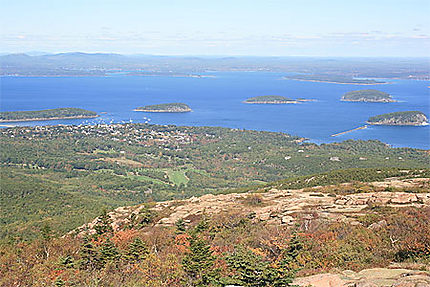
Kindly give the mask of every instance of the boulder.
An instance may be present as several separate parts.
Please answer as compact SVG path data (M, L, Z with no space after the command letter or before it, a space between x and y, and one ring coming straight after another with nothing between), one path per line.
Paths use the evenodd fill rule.
M306 277L298 278L294 280L293 284L303 287L309 287L307 286L318 287L346 287L348 286L347 282L341 279L339 275L335 274L332 274L326 273L324 274L320 274Z
M282 224L286 224L290 225L294 224L294 219L293 217L288 215L284 215L283 217L282 215L281 222Z
M398 193L391 199L391 203L398 204L405 204L415 202L419 201L418 200L418 196L417 198L416 194L410 193Z

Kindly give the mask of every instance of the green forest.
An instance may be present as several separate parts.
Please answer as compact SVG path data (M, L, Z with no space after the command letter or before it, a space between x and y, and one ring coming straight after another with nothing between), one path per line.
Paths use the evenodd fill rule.
M265 96L258 96L246 99L245 102L246 103L253 103L266 102L268 103L273 102L277 103L288 102L293 102L294 100L283 96L273 95L267 95Z
M427 119L426 118L425 114L419 111L405 111L401 112L396 112L384 114L379 115L371 117L368 120L369 123L376 123L386 121L386 120L400 122L409 123L413 123L420 119L420 118L425 119Z
M115 125L19 127L0 130L0 150L2 185L0 196L3 213L0 223L2 237L16 233L31 237L44 223L49 223L55 231L65 232L91 220L102 210L145 202L186 198L211 193L226 193L251 189L287 179L284 183L291 187L306 187L312 184L321 185L354 180L377 180L382 178L373 172L377 169L387 170L387 176L398 173L399 169L427 168L430 157L427 152L409 148L392 148L378 141L351 141L319 145L307 142L302 138L282 133L240 130L227 128L162 126L141 124L119 124ZM294 182L300 177L353 168L327 176L320 176L308 183Z
M55 109L50 109L34 111L18 111L0 112L0 122L9 121L21 121L38 119L38 120L42 119L47 120L47 119L68 118L84 118L89 117L87 118L97 117L97 113L92 111L87 110L78 108L59 108Z
M384 102L391 102L393 101L391 95L387 93L378 90L372 89L364 89L366 90L361 90L353 91L345 93L342 97L342 100L347 101L371 101L375 102L379 101Z
M178 112L183 111L183 112L187 111L191 111L191 109L187 104L183 103L164 103L166 104L147 105L148 106L139 107L135 110L140 111L140 110L145 111L152 111L156 112L159 111L174 112Z

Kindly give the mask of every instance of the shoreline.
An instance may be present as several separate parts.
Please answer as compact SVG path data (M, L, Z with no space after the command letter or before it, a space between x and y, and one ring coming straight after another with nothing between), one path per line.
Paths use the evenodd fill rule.
M145 76L152 77L160 77L164 76L168 77L191 78L214 78L218 77L214 75L209 75L189 74L191 75L185 74L144 74L138 73L134 74L132 73L128 73L126 74L117 75L113 74L80 74L70 75L66 74L50 75L26 75L22 74L12 75L0 75L0 77L12 77L33 78L31 77L38 78L44 78L71 77L104 77L125 76L138 76L147 77Z
M393 100L384 100L380 101L374 100L355 100L341 99L341 101L346 102L356 102L373 103L392 103L397 102L399 101Z
M306 137L301 137L294 141L298 143L304 142L308 142L313 143L319 145L332 143L332 141L328 140L319 139L311 137L312 138ZM429 146L424 146L420 143L416 144L408 144L390 143L386 141L382 142L389 144L394 147L404 147L413 148L421 150L429 150L430 148ZM342 132L331 135L332 137L336 137L356 130L369 128L365 125L357 128ZM118 123L96 123L96 125L106 125L111 126L132 124L130 123L122 123L116 122ZM147 123L139 122L135 122L133 124L151 125L160 126L167 126L167 124L163 125L164 124ZM0 128L19 128L24 127L17 125L2 125L0 122ZM276 132L272 131L266 129L262 130L263 129L244 129L249 131L253 131ZM234 130L239 130L237 129L226 126L208 126L211 127L217 127L226 128ZM49 126L62 126L73 125L71 124L56 124L52 125L46 125ZM196 127L196 125L174 125L180 127ZM277 131L280 133L292 135L286 131ZM419 127L425 127L430 125L426 124ZM31 125L28 127L35 127L39 125ZM344 141L346 139L340 139L340 141Z
M177 111L163 110L154 110L138 109L134 109L133 111L141 112L145 112L160 113L181 113L192 112L191 108L190 110Z
M331 81L317 80L299 79L283 77L284 80L291 80L308 82L312 82L327 83L338 84L357 85L376 85L385 84L389 84L389 82L385 82L367 83L363 83L345 82L337 82Z
M243 103L250 104L297 104L301 101L287 101L283 102L279 101L274 102L266 101L251 102L243 101Z
M0 123L16 122L20 122L39 121L46 121L55 120L74 119L79 119L96 118L100 116L98 115L94 116L79 116L61 117L43 118L31 118L25 119L7 120L0 120Z
M366 123L370 125L381 126L411 126L418 127L429 126L430 124L430 123L426 122L428 123L414 124L392 124L380 123L374 122L376 123L366 121Z
M366 125L362 126L349 130L342 132L336 133L331 135L331 137L335 137L343 135L357 130L360 130L368 128L368 127L369 126Z

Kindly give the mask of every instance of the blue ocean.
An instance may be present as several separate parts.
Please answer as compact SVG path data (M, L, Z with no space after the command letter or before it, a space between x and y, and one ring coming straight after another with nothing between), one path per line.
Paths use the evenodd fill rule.
M363 126L370 116L396 111L419 110L429 116L430 106L430 81L424 81L387 79L388 84L368 86L287 80L281 78L286 74L259 72L214 72L203 78L160 76L134 76L114 75L107 77L1 77L0 111L34 110L64 107L78 107L98 112L102 116L96 119L46 121L13 123L13 125L93 124L98 123L145 122L156 124L166 124L200 126L218 126L234 128L283 132L308 138L310 142L323 143L342 141L348 139L376 139L397 147L409 147L430 149L430 126L413 127L373 126L334 137L330 135ZM341 102L340 98L347 91L373 88L389 93L399 102L393 103L361 103ZM139 106L170 102L184 102L194 110L189 113L152 113L136 112L132 110ZM297 104L269 105L243 104L247 98L262 95L279 95L291 98L305 98L316 100Z

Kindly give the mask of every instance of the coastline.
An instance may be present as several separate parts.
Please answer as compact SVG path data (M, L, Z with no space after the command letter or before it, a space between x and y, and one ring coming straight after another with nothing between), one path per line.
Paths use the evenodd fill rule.
M243 103L250 104L297 104L300 102L298 101L272 101L274 102L268 101L259 101L251 102L243 101Z
M190 110L177 111L167 110L155 110L139 109L135 109L132 111L143 112L160 113L181 113L192 112L191 108Z
M371 122L366 121L366 123L370 125L385 126L410 126L421 127L428 126L430 125L429 123L413 124L414 123L408 124L389 124L385 123Z
M39 121L61 120L68 119L81 119L92 118L96 118L100 116L98 115L94 116L80 116L62 117L43 118L31 118L25 119L7 120L0 120L0 123L17 122Z
M312 82L327 83L338 84L357 85L374 85L389 84L389 82L383 82L369 83L365 83L347 82L336 82L332 81L316 80L300 79L283 77L284 80L291 80L308 82Z
M377 103L390 103L399 102L395 100L380 100L382 101L374 100L353 100L345 99L341 99L341 101L346 102L360 102Z
M30 78L35 77L33 78L41 77L39 78L47 77L45 78L67 77L108 77L117 76L114 74L108 74L105 73L103 74L60 74L46 75L42 74L38 75L37 74L27 75L23 74L9 75L0 75L0 77L17 77ZM122 74L122 76L141 76L146 77L144 76L153 77L160 77L164 76L169 77L192 78L215 78L218 76L212 75L187 74L159 74L129 73L125 73L127 74Z

